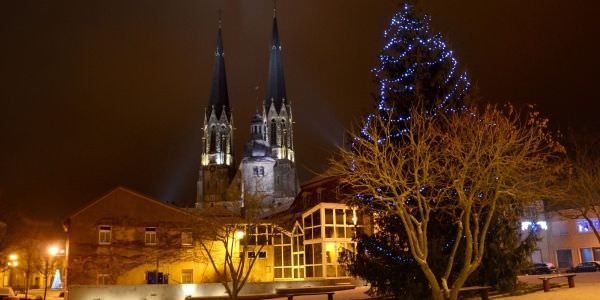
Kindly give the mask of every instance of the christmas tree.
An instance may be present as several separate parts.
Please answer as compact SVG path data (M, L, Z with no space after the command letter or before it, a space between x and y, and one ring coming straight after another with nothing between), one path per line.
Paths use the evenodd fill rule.
M359 134L354 140L352 151L356 156L369 157L374 155L362 155L361 151L373 151L373 148L360 148L364 141L389 149L390 145L401 145L406 142L405 136L414 131L410 127L411 109L419 109L419 114L435 118L441 111L447 116L459 111L467 111L466 105L470 98L470 84L466 74L459 70L457 60L439 33L432 33L430 26L430 17L418 14L412 4L405 4L394 15L384 34L385 43L379 57L379 64L373 71L379 89L376 95L377 106L375 111L367 116ZM372 232L357 231L357 252L345 257L350 273L363 278L371 284L373 295L391 295L399 299L426 299L431 297L431 286L410 251L407 232L398 215L381 207L394 205L376 199L387 198L397 188L393 185L383 186L376 185L370 192L357 195L349 201L351 206L359 207L372 216L372 226L377 229ZM486 237L489 247L494 250L483 260L481 272L471 277L471 284L495 284L511 287L516 278L516 274L535 240L529 239L522 243L518 231L513 230L514 224L503 219L491 224L490 234ZM457 241L456 219L444 212L432 211L428 223L427 262L433 274L444 274L449 260L451 265L458 266L463 264L462 258L450 253L462 253L465 243ZM418 185L418 194L434 194L438 187ZM450 186L453 179L448 177L434 184ZM447 280L454 281L458 268L451 268ZM457 201L452 194L445 194L441 201L450 202ZM349 156L350 173L354 170L356 160ZM402 202L411 207L413 199L406 197ZM509 260L514 263L508 271L508 264L497 264ZM401 174L410 174L410 172L390 172ZM419 210L415 203L411 209ZM503 235L490 238L492 234ZM388 127L381 130L377 127Z
M412 4L404 4L399 11L395 13L391 20L389 27L384 32L385 44L379 56L379 64L373 71L379 90L377 94L377 112L368 116L361 132L364 138L369 138L368 131L371 126L377 126L374 118L380 118L397 124L395 133L395 137L399 137L406 128L406 121L410 114L410 107L420 102L428 112L434 113L440 109L456 109L462 107L469 90L470 84L466 74L458 71L458 62L452 50L447 45L440 33L432 34L430 26L430 17L419 15Z

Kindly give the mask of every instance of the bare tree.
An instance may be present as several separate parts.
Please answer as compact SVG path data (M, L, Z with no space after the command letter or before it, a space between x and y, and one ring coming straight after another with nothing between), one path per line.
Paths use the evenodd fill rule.
M349 184L359 196L358 204L369 209L395 215L400 219L408 237L410 252L424 274L431 288L433 299L457 299L459 291L467 279L481 264L485 249L485 240L494 212L500 209L509 211L516 202L526 203L543 197L552 192L551 184L562 167L563 148L547 130L547 120L541 119L537 113L533 112L523 119L509 107L505 110L489 107L481 111L474 109L457 112L439 112L434 116L414 107L405 131L397 131L398 125L379 117L372 118L377 124L368 128L368 139L364 134L355 136L352 150L342 150L342 162L335 164L343 176L342 181ZM428 261L432 248L427 246L429 238L437 233L429 231L428 226L434 217L443 213L445 220L451 220L447 228L455 237L451 244L447 262L442 272L436 273Z
M267 245L274 227L275 219L269 219L268 224L263 218L268 207L264 207L263 202L264 195L259 193L255 194L246 193L241 201L230 201L228 209L220 215L216 215L212 212L204 212L196 229L200 237L198 240L218 279L225 289L230 299L238 299L239 294L249 279L255 264L265 245ZM232 192L230 197L237 198L240 193ZM262 227L265 231L258 234L257 229ZM248 253L255 254L253 258Z

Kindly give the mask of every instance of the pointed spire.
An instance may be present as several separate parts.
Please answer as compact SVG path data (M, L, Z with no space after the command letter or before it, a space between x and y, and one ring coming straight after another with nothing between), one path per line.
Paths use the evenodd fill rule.
M222 33L222 26L221 13L219 10L219 15L217 39L215 54L215 59L213 69L211 88L209 103L209 111L206 112L209 117L213 109L215 110L215 115L220 119L223 110L226 112L228 120L230 115L230 110L227 86L223 46Z
M282 49L279 37L278 30L276 13L275 0L274 2L273 19L272 38L270 51L269 68L267 88L265 103L268 111L272 102L274 103L277 113L281 110L283 101L286 97L285 83L284 79L283 68Z
M259 97L259 85L258 85L256 86L255 87L255 96L256 100L255 113L257 116L259 113L259 108L260 104Z

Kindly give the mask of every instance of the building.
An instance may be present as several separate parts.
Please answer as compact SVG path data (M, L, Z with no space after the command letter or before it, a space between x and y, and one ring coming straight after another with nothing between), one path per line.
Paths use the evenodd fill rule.
M541 238L537 248L532 255L532 262L550 262L563 271L582 262L595 261L600 261L600 244L588 222L585 219L567 218L562 215L571 215L567 209L562 211L549 211L540 215L543 217L536 220L532 219L522 221L521 228L523 231L528 230L533 226L536 230ZM593 219L596 228L600 229L600 220Z
M276 13L274 10L266 97L259 109L258 106L250 125L250 139L247 143L237 171L234 168L236 160L233 153L233 117L229 103L221 26L219 22L210 96L204 119L201 161L197 186L196 208L209 211L213 208L228 208L243 207L245 197L261 197L265 215L285 210L290 206L299 190L298 179L296 173L293 128L293 118L291 101L287 98L283 68L283 50L279 36Z
M141 284L149 282L147 272L158 272L171 275L166 281L177 283L183 283L203 280L202 276L212 276L211 274L205 275L204 270L199 270L196 262L202 260L194 250L192 232L196 216L178 208L122 187L118 187L87 205L70 216L64 223L68 238L67 251L68 265L66 277L68 285Z
M161 283L182 285L219 282L221 278L214 266L223 266L227 247L233 249L232 260L253 262L253 268L248 281L276 283L337 280L348 281L349 277L339 260L345 252L354 251L354 227L363 224L356 211L344 205L338 178L334 176L317 177L300 187L296 173L292 105L287 96L283 70L283 50L278 30L276 13L274 10L270 48L268 80L266 96L255 112L249 127L251 135L240 158L235 156L233 150L234 135L233 116L228 94L221 20L218 27L210 96L204 116L202 146L195 204L193 208L176 207L120 186L69 216L64 225L68 235L66 285L71 288L104 285L122 286ZM243 229L241 237L236 242L237 231L225 234L232 239L224 243L201 234L203 227L215 226L225 228L232 226ZM252 204L258 204L259 218L243 223L232 223L233 217L247 217Z

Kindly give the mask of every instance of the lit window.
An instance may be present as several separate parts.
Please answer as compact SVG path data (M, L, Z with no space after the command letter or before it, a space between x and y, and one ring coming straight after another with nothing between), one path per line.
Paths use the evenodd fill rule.
M542 229L543 230L547 230L548 228L547 222L545 221L537 221L536 223L537 227Z
M145 230L145 244L148 245L156 245L157 243L157 236L156 227L146 227Z
M579 233L584 233L591 232L594 230L593 229L588 221L584 219L580 219L576 221L577 229ZM600 230L600 220L596 219L591 219L592 222L596 230Z
M522 221L521 224L521 229L522 231L526 231L530 229L535 232L541 229L542 230L546 230L548 229L547 222L545 221L537 221L534 223L530 221Z
M193 283L193 269L182 269L181 278L181 282L182 284L186 284Z
M112 240L112 226L105 225L101 225L100 227L99 225L99 244L104 245L111 244Z
M193 245L193 239L192 232L190 231L184 231L182 232L181 233L181 244L184 246L189 246Z

